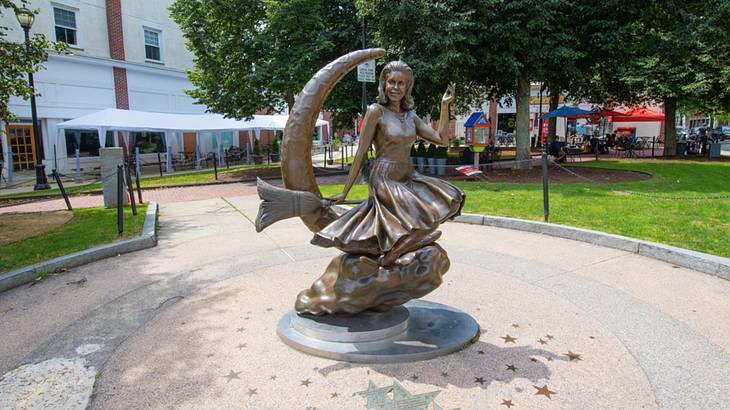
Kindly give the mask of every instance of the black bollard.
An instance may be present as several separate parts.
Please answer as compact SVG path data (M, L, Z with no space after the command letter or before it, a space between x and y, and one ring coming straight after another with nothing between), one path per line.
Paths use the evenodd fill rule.
M157 152L158 160L158 162L159 174L161 178L163 175L163 171L162 167L161 156L160 152Z
M215 180L218 180L217 161L216 154L217 153L213 152L213 162L214 170Z
M137 190L139 203L142 204L143 202L142 198L140 182L139 173L137 168L135 168L135 172L136 188Z
M123 185L123 166L118 164L117 173L117 221L118 235L122 237L123 231L123 198L124 194Z
M52 173L52 174L61 192L65 202L68 210L71 211L73 210L68 196L65 190L59 175L57 171L53 168Z
M129 165L128 163L125 167L125 180L127 185L128 193L130 199L130 203L133 215L136 216L137 214L136 203L134 195Z

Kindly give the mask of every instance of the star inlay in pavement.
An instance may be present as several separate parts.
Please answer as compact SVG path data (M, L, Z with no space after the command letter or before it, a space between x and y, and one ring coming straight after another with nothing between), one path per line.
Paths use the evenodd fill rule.
M448 377L448 372L441 372L441 376L444 377Z
M513 337L508 334L505 336L501 337L499 337L503 339L505 344L508 343L516 343L514 342L518 339L514 337Z
M238 328L235 330L238 332L242 332L246 329L242 327Z
M336 398L338 397L338 393L334 392L336 393L331 393L330 396L331 394L331 398Z
M483 385L485 381L483 377L475 377L474 380L475 383L479 383L479 384Z
M514 328L519 328L519 324L515 323L514 322L511 326Z
M551 357L547 357L547 361L552 362L553 360L553 358Z
M551 394L557 394L556 392L549 390L548 386L546 385L540 387L533 385L533 387L538 391L534 394L537 395L543 395L550 399L551 399Z
M511 400L507 400L503 399L501 405L503 405L507 407L507 408L511 408L514 405Z
M273 311L273 308L267 308L266 311L269 312Z
M544 336L545 338L551 340L555 338L551 335L548 334Z
M241 372L235 372L232 370L231 370L228 375L222 376L227 379L227 382L229 382L234 379L239 379L240 381L240 377L239 376Z
M506 366L507 370L511 370L511 371L515 372L520 369L517 368L512 364Z
M569 359L569 361L582 361L581 354L574 353L570 351L568 351L568 353L563 354L566 355Z
M271 381L272 380L276 380L277 376L275 375L271 375L273 376L270 376Z
M545 340L541 338L541 339L536 340L542 345L543 345L547 344L547 340L546 342Z
M308 387L312 382L308 379L304 380L302 380L300 385L303 386Z
M411 377L412 380L415 381L419 378L418 377L416 374L413 374Z
M480 354L484 354L485 352L481 350L480 350L476 353Z
M535 362L539 361L535 358L533 357L532 357L531 356L530 361Z
M240 350L247 347L247 344L243 343L241 344L240 344L236 347Z
M246 394L250 397L256 394L257 394L257 389L248 389L248 392Z

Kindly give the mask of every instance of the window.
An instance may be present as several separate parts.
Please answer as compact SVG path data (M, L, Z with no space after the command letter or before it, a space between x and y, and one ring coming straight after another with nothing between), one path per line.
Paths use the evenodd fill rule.
M76 13L70 10L54 7L54 11L55 31L56 41L64 42L70 45L78 45L76 19Z
M164 133L160 132L131 132L130 136L134 146L139 148L141 154L152 153L166 153L166 147Z
M160 32L149 29L144 29L144 33L145 51L146 59L156 61L161 61L160 34Z
M67 155L70 159L74 157L76 148L79 148L80 156L83 157L94 157L99 156L100 143L99 145L98 131L92 130L77 130L67 129L65 132ZM106 136L106 147L114 147L114 133L111 131L107 131Z

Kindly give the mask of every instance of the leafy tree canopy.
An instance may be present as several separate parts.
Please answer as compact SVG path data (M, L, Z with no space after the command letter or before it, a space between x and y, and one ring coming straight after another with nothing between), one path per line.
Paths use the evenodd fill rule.
M28 44L8 41L7 36L8 27L0 26L0 119L9 120L14 120L15 116L10 111L8 105L10 96L17 96L28 100L34 93L26 79L29 72L35 73L42 68L42 63L48 59L48 50L62 52L66 50L66 44L50 42L41 34L33 34ZM0 0L0 14L7 13L15 13L20 7L9 0ZM23 7L27 2L22 2ZM17 29L23 30L18 26Z

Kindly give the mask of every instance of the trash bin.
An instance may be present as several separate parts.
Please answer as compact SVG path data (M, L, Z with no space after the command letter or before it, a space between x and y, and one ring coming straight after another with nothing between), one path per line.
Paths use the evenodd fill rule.
M676 145L676 154L684 156L687 155L687 142L677 142Z
M719 158L721 155L721 144L717 143L711 143L710 142L708 152L709 150L709 158Z

